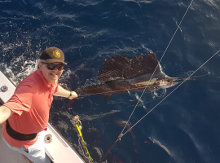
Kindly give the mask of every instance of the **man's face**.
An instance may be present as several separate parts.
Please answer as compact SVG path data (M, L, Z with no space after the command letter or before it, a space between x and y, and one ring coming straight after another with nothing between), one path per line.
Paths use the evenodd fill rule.
M57 66L54 70L50 70L47 68L47 64L44 64L40 62L39 64L39 68L42 73L42 74L48 83L49 84L51 84L58 80L61 75L62 75L63 71L63 69L59 71L57 68ZM56 63L51 63L55 65L60 65L63 63L54 62Z

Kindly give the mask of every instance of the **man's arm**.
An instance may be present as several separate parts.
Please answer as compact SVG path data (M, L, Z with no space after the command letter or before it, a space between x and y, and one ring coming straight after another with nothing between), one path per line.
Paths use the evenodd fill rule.
M58 91L53 95L58 96L65 97L70 99L74 99L78 97L77 93L75 91L71 91L72 92L72 96L70 97L69 98L70 94L70 91L69 91L60 86L58 86Z
M8 107L4 106L1 106L0 109L0 124L7 120L13 113L13 111L11 111Z

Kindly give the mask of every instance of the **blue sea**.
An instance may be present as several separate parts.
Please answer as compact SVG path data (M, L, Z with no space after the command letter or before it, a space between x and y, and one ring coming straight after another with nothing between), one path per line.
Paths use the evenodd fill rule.
M56 46L64 51L68 64L59 82L73 90L85 85L99 82L97 78L100 69L103 69L103 62L112 56L118 56L122 54L134 58L134 53L146 55L155 52L159 60L165 54L161 61L163 72L172 77L187 77L196 71L193 76L210 74L204 77L188 80L172 93L175 87L159 90L155 92L145 92L140 100L142 92L129 92L125 94L114 94L106 103L104 95L80 96L71 106L67 106L68 100L64 98L55 97L52 106L50 116L50 122L88 163L79 146L77 133L71 121L75 115L79 115L82 125L82 133L94 162L99 162L100 158L104 156L117 139L138 101L140 101L128 124L127 129L153 108L170 93L168 97L140 122L122 137L121 141L117 142L105 159L105 162L114 163L220 163L220 53L218 53L202 67L201 66L220 49L220 0L194 0L187 13L186 11L192 0L42 0L0 0L0 68L16 85L37 68L37 61L42 51L51 46ZM178 26L186 12L186 14L180 26Z

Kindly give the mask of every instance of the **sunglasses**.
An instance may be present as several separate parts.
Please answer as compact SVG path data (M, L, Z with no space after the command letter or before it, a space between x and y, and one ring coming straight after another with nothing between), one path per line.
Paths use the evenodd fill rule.
M50 63L41 62L42 64L46 64L47 65L47 69L52 70L54 70L56 67L59 71L63 70L64 66L65 65L57 65Z

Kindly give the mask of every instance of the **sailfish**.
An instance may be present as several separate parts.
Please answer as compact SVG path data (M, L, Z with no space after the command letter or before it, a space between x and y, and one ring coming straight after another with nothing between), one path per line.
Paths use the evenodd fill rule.
M152 53L148 55L136 54L135 53L133 58L129 57L125 55L113 56L105 60L103 64L104 68L100 70L98 76L98 80L101 82L97 84L86 85L82 87L75 90L78 95L82 95L82 94L86 95L101 94L105 95L106 102L111 96L113 94L125 93L133 91L150 91L154 92L160 89L165 89L174 86L178 84L183 80L188 78L170 77L163 72L157 58L156 53ZM74 100L70 100L69 105L72 104Z

